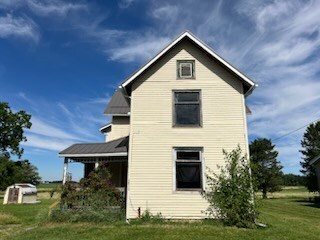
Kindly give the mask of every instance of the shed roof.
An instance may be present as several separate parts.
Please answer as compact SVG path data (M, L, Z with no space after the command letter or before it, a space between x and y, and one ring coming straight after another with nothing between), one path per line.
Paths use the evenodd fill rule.
M101 143L81 143L75 144L67 148L59 153L59 157L91 157L95 156L97 157L102 156L100 157L117 156L127 156L128 148L128 142L129 136L121 138L109 142Z
M110 101L104 112L105 114L116 115L129 115L130 109L129 102L128 102L123 94L121 89L120 89L116 91Z

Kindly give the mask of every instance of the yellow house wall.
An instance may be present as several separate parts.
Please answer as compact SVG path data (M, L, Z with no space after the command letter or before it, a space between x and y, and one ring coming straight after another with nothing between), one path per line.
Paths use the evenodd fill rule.
M110 141L114 140L119 138L128 136L130 131L130 117L117 116L113 116L111 130L112 131L108 133L106 139L107 142Z
M217 165L224 165L223 149L229 151L235 149L239 143L244 152L248 150L247 141L244 99L242 83L217 63L186 40L178 45L161 59L145 73L136 80L132 87L129 162L127 202L127 218L134 218L138 216L137 210L140 206L142 212L148 209L154 214L161 212L165 218L202 218L206 216L203 212L209 206L199 192L185 191L175 191L175 185L173 147L203 147L204 164L202 169L209 168L217 172ZM173 127L173 90L201 90L202 127L191 128L183 127ZM177 60L195 60L195 80L177 80L176 65Z

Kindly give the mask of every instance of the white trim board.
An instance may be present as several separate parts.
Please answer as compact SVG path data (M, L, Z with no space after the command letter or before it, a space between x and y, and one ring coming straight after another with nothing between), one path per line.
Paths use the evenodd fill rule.
M66 158L71 157L69 158L74 157L109 157L122 156L126 156L129 154L126 152L120 152L116 153L101 153L85 154L60 154L57 156L62 157L68 157Z
M110 124L107 124L100 128L99 131L102 131L107 128L112 126L112 123L108 123Z

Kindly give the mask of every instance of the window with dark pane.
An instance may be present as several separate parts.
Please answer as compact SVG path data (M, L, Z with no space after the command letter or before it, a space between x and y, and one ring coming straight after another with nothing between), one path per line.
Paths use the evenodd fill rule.
M183 150L176 150L176 189L179 190L197 190L202 189L202 168L201 155L199 150L195 151Z
M200 105L199 92L175 92L175 97L174 101L175 101L174 105L175 117L174 122L175 120L175 125L189 125L200 126Z
M193 60L178 60L177 63L177 75L178 79L194 79L195 77L195 61Z

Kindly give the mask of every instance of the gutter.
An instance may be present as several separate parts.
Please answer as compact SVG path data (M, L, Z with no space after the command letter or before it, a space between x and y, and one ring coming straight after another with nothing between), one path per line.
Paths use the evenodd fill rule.
M254 84L254 86L253 84L245 94L245 97L249 97L247 96L252 95L250 94L254 91L252 90L256 90L254 89L258 87L258 84Z

